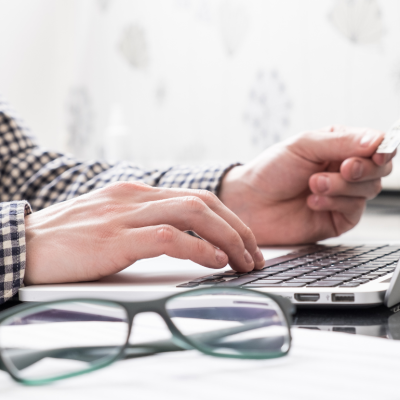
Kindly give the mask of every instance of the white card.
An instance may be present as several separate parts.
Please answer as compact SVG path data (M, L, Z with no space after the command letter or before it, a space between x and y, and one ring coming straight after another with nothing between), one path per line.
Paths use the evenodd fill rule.
M400 143L400 120L398 120L389 130L386 134L383 141L382 142L379 146L376 152L376 153L380 153L389 154L396 150Z

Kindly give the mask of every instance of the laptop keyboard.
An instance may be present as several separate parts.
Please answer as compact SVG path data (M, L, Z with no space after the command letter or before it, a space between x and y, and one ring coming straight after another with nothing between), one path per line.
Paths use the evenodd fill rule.
M267 287L271 288L276 287L356 287L393 272L397 266L397 262L400 257L400 246L362 246L335 246L315 245L281 257L267 260L263 269L246 273L241 273L231 270L201 277L177 286L187 288L210 286L257 288Z

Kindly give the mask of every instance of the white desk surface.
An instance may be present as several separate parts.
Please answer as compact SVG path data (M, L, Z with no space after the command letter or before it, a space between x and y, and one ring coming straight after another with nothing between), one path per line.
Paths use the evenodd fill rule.
M134 399L143 400L216 399L220 400L251 399L307 400L318 399L328 400L349 399L375 399L400 400L400 388L398 384L398 374L400 370L400 342L364 336L297 329L293 329L293 345L291 353L286 357L274 360L249 361L214 358L202 355L195 351L167 354L119 362L107 368L90 374L42 387L25 387L17 384L5 373L0 373L0 399L10 400L17 399L31 400L96 399ZM339 238L327 242L359 241L368 242L400 241L400 216L371 211L364 215L361 222L356 228Z
M26 387L16 384L4 373L0 373L0 399L42 400L101 399L176 400L235 399L302 400L374 399L396 400L400 399L400 389L398 383L400 352L400 342L363 336L298 329L293 329L293 348L289 355L281 359L257 361L222 359L201 355L196 351L172 353L137 359L121 361L107 368L79 377L40 387Z

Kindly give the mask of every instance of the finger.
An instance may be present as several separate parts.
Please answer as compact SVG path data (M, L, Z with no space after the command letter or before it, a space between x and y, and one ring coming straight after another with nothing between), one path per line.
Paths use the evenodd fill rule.
M372 160L378 165L381 166L387 163L392 160L395 155L397 154L397 150L396 149L393 153L387 154L380 154L376 153L372 156Z
M139 214L137 212L132 222L133 227L141 227L168 224L182 231L194 231L201 237L222 250L228 255L231 267L239 271L247 272L254 269L254 261L250 254L246 249L242 239L238 232L234 229L222 218L213 211L199 198L195 196L185 196L148 202L144 203Z
M204 190L172 189L157 188L148 192L145 198L146 201L187 197L191 197L195 196L202 200L210 209L230 225L239 235L244 244L245 247L252 257L254 262L254 268L259 269L264 268L265 262L262 252L259 249L254 235L250 229L242 222L240 218L223 204L214 194L209 191ZM202 235L198 232L200 236Z
M343 178L349 182L358 182L377 179L389 175L392 170L392 163L391 161L381 166L377 166L372 160L364 158L353 157L345 160L342 164L340 168L340 172Z
M343 179L340 173L318 173L311 176L309 180L309 185L310 189L314 194L333 197L334 196L339 196L362 197L368 199L372 199L378 195L382 188L381 181L380 179L376 179L364 182L359 182L351 183Z
M187 259L209 268L221 268L227 265L228 261L228 256L221 250L216 248L207 242L189 235L169 225L154 226L132 229L128 229L122 239L123 247L130 250L128 252L129 261L132 263L140 259L156 257L164 254L173 257L181 259Z
M304 133L294 138L288 146L291 151L299 156L316 163L321 163L329 161L334 161L343 160L347 158L356 156L361 157L371 157L384 137L384 133L375 130L360 128L348 128L342 129L332 128L330 132L325 130L315 131Z
M307 203L310 208L315 211L329 211L331 212L336 231L338 235L354 227L359 221L365 208L366 201L365 198L353 197L346 197L342 196L334 197L323 196L312 194L307 198Z

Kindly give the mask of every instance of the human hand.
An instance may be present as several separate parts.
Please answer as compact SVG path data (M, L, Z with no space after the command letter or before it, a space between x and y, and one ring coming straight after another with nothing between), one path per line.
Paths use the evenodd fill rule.
M388 175L392 168L391 160L396 153L388 155L374 154L385 133L360 128L332 127L326 129L304 133L270 147L254 160L246 165L233 168L223 179L219 196L222 202L239 216L252 230L256 237L258 244L297 244L308 243L339 235L355 226L360 219L367 199L375 197L381 191L381 177Z
M228 262L235 270L244 272L264 267L264 259L249 228L214 195L209 191L155 188L140 183L120 182L67 201L54 205L25 217L27 259L24 281L27 285L95 280L122 270L140 259L154 257L164 254L181 259L188 259L210 268L223 268ZM206 240L199 239L184 233L190 229Z

